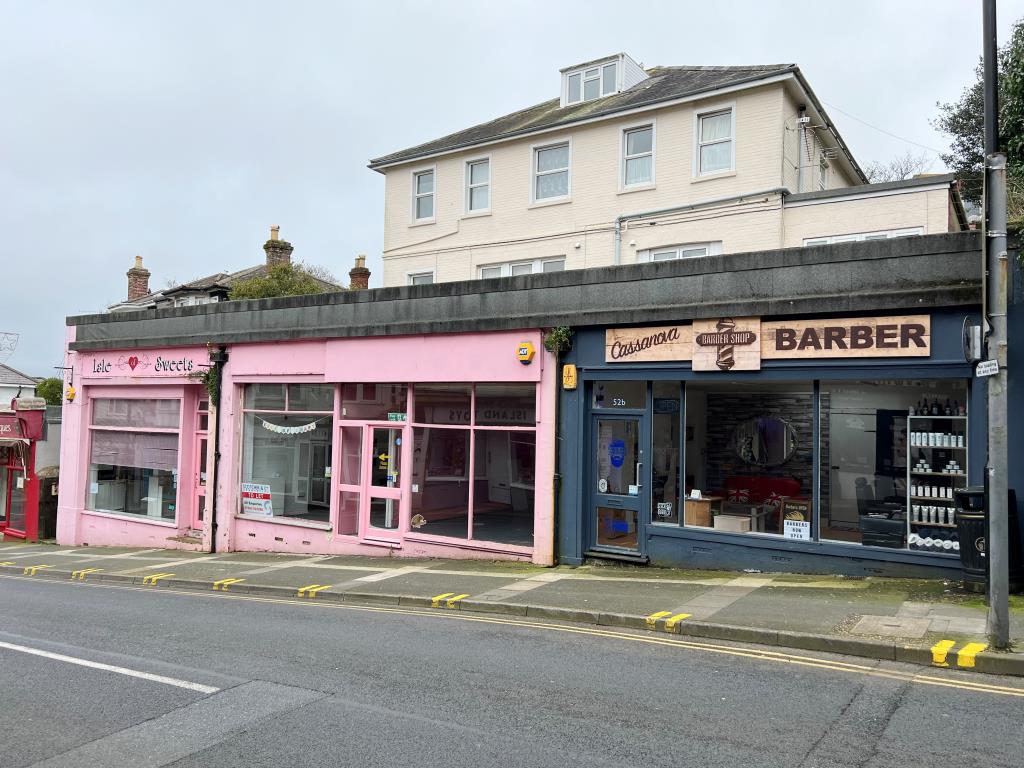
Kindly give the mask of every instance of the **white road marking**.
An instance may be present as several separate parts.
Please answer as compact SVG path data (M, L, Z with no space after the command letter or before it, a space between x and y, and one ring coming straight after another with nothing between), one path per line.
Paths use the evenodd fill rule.
M20 645L13 644L0 641L0 648L29 654L86 667L115 673L195 691L206 694L213 694L219 692L219 688L169 677L83 659Z

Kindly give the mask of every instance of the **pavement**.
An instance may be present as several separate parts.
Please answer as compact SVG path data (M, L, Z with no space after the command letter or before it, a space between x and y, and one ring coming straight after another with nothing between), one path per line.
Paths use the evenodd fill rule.
M827 652L929 666L961 668L1001 675L1024 676L1024 596L1011 596L1011 652L989 649L985 636L986 609L980 595L962 590L957 582L665 569L614 564L546 567L498 561L317 556L239 552L216 554L148 549L53 546L0 540L0 575L124 585L150 590L165 588L226 592L272 598L297 598L354 605L386 605L525 617Z

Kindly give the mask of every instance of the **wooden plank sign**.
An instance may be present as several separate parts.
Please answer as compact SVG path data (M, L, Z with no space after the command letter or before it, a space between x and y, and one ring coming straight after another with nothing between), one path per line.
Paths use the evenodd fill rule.
M913 315L909 316L896 316L763 322L762 326L761 355L762 359L810 359L878 357L930 357L930 315Z
M612 363L682 361L691 359L692 349L692 328L688 325L633 328L615 328L606 330L605 361Z
M692 370L697 371L755 371L761 368L761 320L755 316L745 318L720 318L716 320L695 320L693 324L693 359Z

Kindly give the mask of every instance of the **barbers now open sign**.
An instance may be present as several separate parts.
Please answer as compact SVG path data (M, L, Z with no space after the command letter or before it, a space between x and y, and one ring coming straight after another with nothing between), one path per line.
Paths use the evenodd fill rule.
M906 357L929 357L931 353L930 315L763 321L758 317L722 318L695 321L690 325L606 329L606 363L691 361L694 371L747 371L760 369L762 360Z

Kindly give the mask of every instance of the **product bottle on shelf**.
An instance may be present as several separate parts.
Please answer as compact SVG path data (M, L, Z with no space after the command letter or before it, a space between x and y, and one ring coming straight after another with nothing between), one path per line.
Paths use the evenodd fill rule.
M939 403L936 397L933 401L930 410L930 415L935 416L939 416L941 411Z
M952 406L951 406L949 398L947 398L944 410L944 415L948 416L952 416L953 414Z

